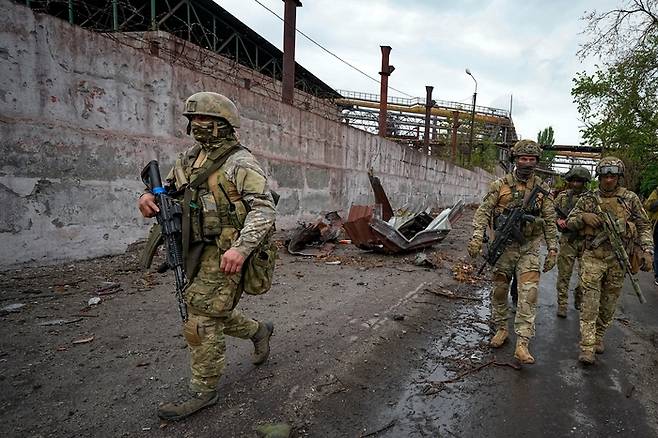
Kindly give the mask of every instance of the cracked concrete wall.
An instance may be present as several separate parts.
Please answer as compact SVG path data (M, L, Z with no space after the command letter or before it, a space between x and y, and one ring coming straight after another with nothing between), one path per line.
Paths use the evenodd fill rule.
M471 172L321 116L319 110L308 111L281 103L253 85L258 81L242 81L240 75L253 77L254 73L240 68L231 80L163 59L104 35L89 32L52 17L33 13L30 9L6 0L0 0L0 193L0 268L98 256L124 251L129 244L145 236L150 221L142 220L135 207L142 185L138 173L151 158L159 160L164 173L176 155L192 143L185 133L186 121L181 115L184 98L199 90L213 90L233 98L241 112L241 141L257 155L282 198L278 207L280 229L294 226L297 220L329 210L347 210L352 203L371 203L373 199L366 172L370 166L380 178L395 207L406 204L444 206L462 198L468 203L478 202L492 177L484 171ZM154 34L164 48L178 43L168 35Z

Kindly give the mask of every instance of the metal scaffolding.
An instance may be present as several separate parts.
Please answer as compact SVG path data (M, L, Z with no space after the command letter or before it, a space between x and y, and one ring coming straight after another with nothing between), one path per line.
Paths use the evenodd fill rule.
M255 71L279 81L283 80L283 53L253 30L211 0L14 0L36 10L67 20L72 24L98 32L132 32L163 31L235 61ZM340 96L336 91L298 64L295 68L295 88L320 98L336 98Z

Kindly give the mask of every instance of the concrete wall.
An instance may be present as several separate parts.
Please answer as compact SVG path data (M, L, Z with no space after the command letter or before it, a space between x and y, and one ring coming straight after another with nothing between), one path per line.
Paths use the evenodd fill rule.
M271 185L281 194L279 226L292 227L298 219L329 210L346 210L352 202L371 203L372 197L366 173L368 167L373 167L395 205L421 202L431 206L448 205L458 199L477 203L491 178L486 172L470 172L321 116L322 107L309 111L286 105L254 88L252 80L245 86L237 70L229 80L219 75L210 75L190 63L173 62L107 36L89 32L49 16L36 14L29 9L6 0L0 0L0 219L0 268L98 256L123 251L129 244L144 236L149 222L141 219L134 205L142 187L138 174L147 161L157 158L165 171L176 153L191 144L181 114L184 97L201 90L218 91L235 100L242 114L241 139L258 157L271 177ZM169 38L163 44L174 44Z

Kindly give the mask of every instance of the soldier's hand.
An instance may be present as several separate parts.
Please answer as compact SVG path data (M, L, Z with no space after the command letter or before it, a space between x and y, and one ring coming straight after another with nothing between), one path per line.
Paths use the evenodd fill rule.
M560 219L562 218L558 219L557 220L557 225L560 230L563 231L567 229L567 223L565 219Z
M582 214L582 219L585 224L590 226L593 228L598 228L603 224L603 220L596 214L587 212Z
M138 203L138 207L141 213L144 217L149 218L153 217L160 211L155 201L155 196L150 193L145 193L139 198Z
M555 250L550 250L547 255L544 264L543 271L544 273L548 272L554 268L556 264L557 260L557 251Z
M240 272L242 268L245 259L235 248L231 248L222 255L220 265L220 271L221 271L227 274L234 274Z
M641 257L641 262L640 269L645 272L649 272L652 270L653 264L653 255L648 251L643 251Z
M469 241L467 248L468 253L470 257L475 258L477 258L480 253L482 249L482 241L476 237L472 237Z

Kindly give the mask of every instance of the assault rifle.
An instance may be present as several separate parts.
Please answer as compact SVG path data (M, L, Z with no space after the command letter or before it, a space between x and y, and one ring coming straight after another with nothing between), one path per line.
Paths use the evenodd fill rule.
M161 230L167 253L167 266L174 271L176 284L175 293L178 302L179 312L183 322L187 321L188 314L183 295L187 282L182 251L182 210L181 205L168 195L166 189L163 187L157 160L151 160L141 172L141 179L155 198L156 203L159 208L156 218Z
M613 248L616 257L626 273L629 275L633 288L641 304L647 303L640 287L638 279L633 273L630 260L624 246L617 223L608 211L603 211L600 205L600 199L597 195L596 200L596 213L603 218L604 232L607 236Z
M480 275L488 264L492 266L496 263L510 244L515 241L522 243L525 241L522 230L525 223L533 222L538 218L527 213L527 209L534 204L540 192L546 197L550 194L537 183L531 191L528 197L524 201L522 205L511 209L507 214L502 214L497 218L494 230L494 240L488 247L485 257L486 262L479 268L478 275Z

